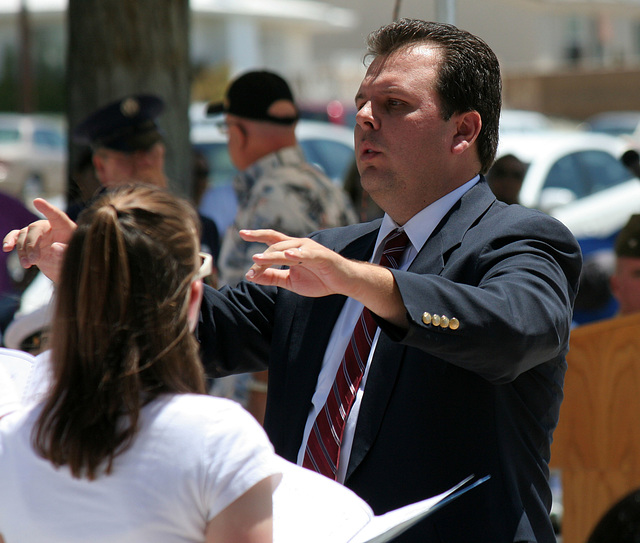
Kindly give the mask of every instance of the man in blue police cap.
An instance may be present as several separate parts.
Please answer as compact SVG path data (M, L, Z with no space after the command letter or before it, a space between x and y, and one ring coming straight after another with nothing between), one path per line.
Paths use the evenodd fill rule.
M108 189L131 183L146 183L167 188L168 182L164 169L166 149L161 131L156 122L157 117L164 111L164 101L155 95L147 94L128 95L106 105L95 111L77 125L72 135L75 142L87 145L93 150L92 158L97 178L103 187ZM200 214L202 226L201 249L211 253L217 262L220 242L218 230L214 222ZM81 209L70 207L66 213L75 221Z
M164 102L158 96L140 94L125 97L110 103L94 112L79 124L73 132L73 139L78 143L89 145L93 151L93 161L97 177L102 185L109 188L135 181L164 186L168 184L164 169L165 148L160 130L155 120L164 109Z

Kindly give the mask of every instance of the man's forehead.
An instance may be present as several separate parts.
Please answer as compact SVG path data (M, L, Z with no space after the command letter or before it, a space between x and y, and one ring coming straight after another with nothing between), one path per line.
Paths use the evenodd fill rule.
M410 46L407 46L392 52L390 54L374 58L367 70L365 78L379 78L383 73L394 72L400 72L412 67L418 67L430 68L439 64L442 59L442 48L436 45L429 43L424 43Z
M640 257L628 256L619 256L618 258L619 262L623 263L628 269L640 269Z
M130 154L103 147L100 147L94 151L94 153L104 159L115 159L124 160L132 158L134 154Z
M362 89L368 86L375 85L388 86L391 91L392 84L402 88L406 82L407 69L414 67L423 70L425 74L434 72L442 58L442 48L435 44L423 43L415 45L404 47L386 55L376 57L370 64L358 90L356 100L362 93Z

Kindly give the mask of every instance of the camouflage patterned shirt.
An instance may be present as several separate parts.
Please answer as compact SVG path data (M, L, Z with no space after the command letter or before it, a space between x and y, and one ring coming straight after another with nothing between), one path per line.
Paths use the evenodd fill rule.
M251 256L266 249L263 244L244 242L239 235L239 229L257 229L270 228L295 237L303 237L316 230L356 223L356 216L349 199L343 190L305 160L302 149L296 146L281 149L264 157L239 174L233 182L238 199L238 208L234 222L225 233L219 258L220 286L227 284L234 286L241 280L253 263Z

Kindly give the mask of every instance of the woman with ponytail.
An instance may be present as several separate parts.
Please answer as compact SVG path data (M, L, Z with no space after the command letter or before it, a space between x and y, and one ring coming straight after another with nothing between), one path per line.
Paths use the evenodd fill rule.
M272 541L272 491L280 470L267 438L253 418L233 402L206 395L204 376L193 331L198 320L203 278L212 259L199 253L199 218L188 203L152 186L122 188L109 193L84 213L69 244L57 290L51 342L51 387L41 403L6 416L0 423L0 541L13 542L204 542L263 543Z

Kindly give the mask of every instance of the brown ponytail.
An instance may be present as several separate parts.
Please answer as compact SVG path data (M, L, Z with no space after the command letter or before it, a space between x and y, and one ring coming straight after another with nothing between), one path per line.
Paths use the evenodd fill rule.
M189 330L187 311L189 289L198 266L198 217L190 204L157 187L138 186L119 189L105 196L84 213L67 250L57 294L52 333L53 386L34 429L33 439L36 451L57 466L68 465L75 477L95 478L102 463L106 461L105 470L109 474L115 456L129 446L137 431L141 406L163 393L204 392L204 378L196 340Z

